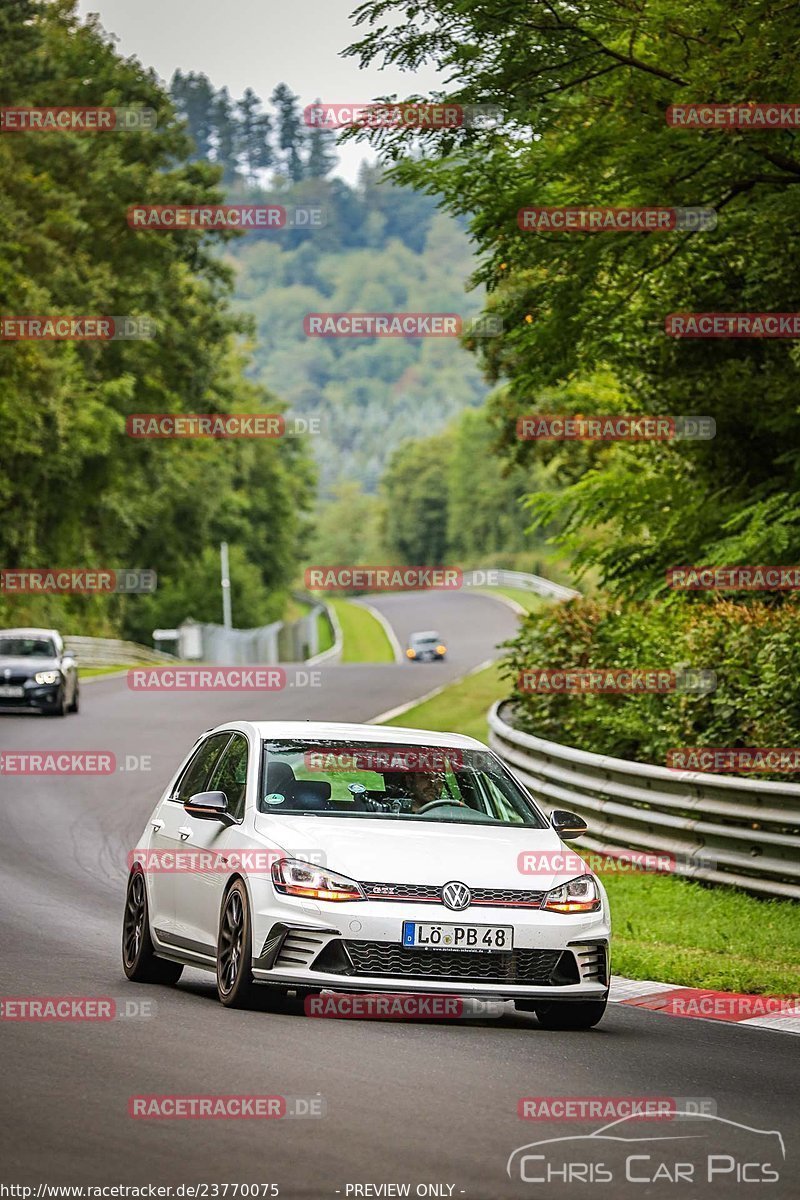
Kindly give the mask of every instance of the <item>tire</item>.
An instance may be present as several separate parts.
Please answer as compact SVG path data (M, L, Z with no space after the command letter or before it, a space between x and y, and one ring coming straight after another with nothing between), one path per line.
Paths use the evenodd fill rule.
M148 983L175 984L183 972L183 965L156 957L151 937L149 923L149 914L144 876L141 870L134 870L129 877L123 923L122 951L123 967L127 978L135 982Z
M59 690L57 702L53 709L48 710L48 715L52 716L65 717L67 710L64 691L63 687Z
M607 1004L607 999L599 1001L551 1002L534 1007L540 1026L549 1030L588 1030L597 1025L604 1015Z
M252 969L252 938L249 905L246 888L242 880L236 879L226 893L221 910L217 949L217 961L216 974L218 998L225 1007L242 1008L258 1007L259 989L253 980Z
M68 711L71 713L79 713L79 689L76 683L72 702L68 707Z

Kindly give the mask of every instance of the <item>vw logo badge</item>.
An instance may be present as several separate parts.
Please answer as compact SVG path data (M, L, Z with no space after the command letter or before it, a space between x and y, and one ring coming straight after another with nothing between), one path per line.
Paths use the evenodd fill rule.
M467 908L471 902L471 893L468 887L463 883L456 881L451 881L444 885L441 890L441 897L444 905L452 910L459 911Z
M8 680L11 676L11 669L7 668L4 671L4 678Z

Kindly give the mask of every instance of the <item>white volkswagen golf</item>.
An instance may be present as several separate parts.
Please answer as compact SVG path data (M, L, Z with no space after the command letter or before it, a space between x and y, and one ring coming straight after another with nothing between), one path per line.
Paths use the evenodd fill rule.
M548 820L526 789L488 748L472 738L410 729L304 722L234 722L204 733L180 766L156 806L137 848L131 853L123 931L123 965L128 978L136 981L175 983L186 965L215 972L219 998L226 1006L247 1006L261 985L306 995L323 991L444 994L485 999L511 999L549 1029L589 1029L602 1018L608 996L610 916L603 884L564 842L587 830L580 816L556 810Z

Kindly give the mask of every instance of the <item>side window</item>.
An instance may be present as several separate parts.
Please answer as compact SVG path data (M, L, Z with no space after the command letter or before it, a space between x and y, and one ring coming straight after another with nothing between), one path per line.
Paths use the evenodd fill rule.
M227 731L213 735L205 740L198 748L186 768L177 789L172 798L182 804L193 795L207 789L206 782L219 756L231 737L231 732Z
M228 801L228 810L237 820L241 820L244 814L248 759L248 742L244 735L234 734L228 746L215 766L207 787L209 791L219 790L226 794Z

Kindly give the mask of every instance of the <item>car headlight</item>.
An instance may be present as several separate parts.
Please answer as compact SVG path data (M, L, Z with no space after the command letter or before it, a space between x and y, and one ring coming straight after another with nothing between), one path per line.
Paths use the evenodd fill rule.
M413 648L409 648L405 651L408 658L412 659L416 657L416 652Z
M585 912L592 912L600 908L601 902L598 886L594 878L590 875L583 875L553 889L546 895L541 907L546 910L564 913Z
M272 880L276 891L281 894L328 901L342 901L365 900L366 897L358 883L348 878L301 860L282 859L272 864Z
M35 682L38 684L54 684L60 681L61 675L58 670L47 671L39 672L35 674Z

